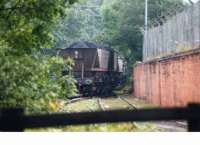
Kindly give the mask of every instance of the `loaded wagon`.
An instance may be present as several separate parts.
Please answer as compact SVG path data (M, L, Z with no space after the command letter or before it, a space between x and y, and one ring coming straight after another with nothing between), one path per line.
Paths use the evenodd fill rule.
M77 82L77 87L80 93L86 96L103 95L109 94L113 89L114 88L122 84L125 74L125 61L122 56L121 56L115 51L107 47L88 42L76 42L64 49L60 49L57 54L65 59L70 58L74 60L75 65L74 65L72 73ZM66 74L68 73L65 69L62 74Z

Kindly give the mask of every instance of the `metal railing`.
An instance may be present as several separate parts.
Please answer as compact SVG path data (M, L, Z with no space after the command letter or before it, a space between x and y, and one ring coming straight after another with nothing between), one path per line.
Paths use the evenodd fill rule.
M32 115L24 115L23 109L0 109L0 131L12 132L10 131L16 132L23 131L27 128L32 129L37 128L54 127L72 125L83 125L87 124L106 123L129 122L136 122L159 121L179 121L185 120L188 124L188 130L193 132L200 131L200 104L192 104L185 107L168 108L148 109L134 110L130 111L124 110L116 110L112 111L94 112L72 113L57 114L41 115L36 116Z
M176 13L175 12L174 16L170 17L166 21L158 20L156 24L158 26L148 29L144 37L143 48L143 61L149 61L154 59L161 58L167 56L173 55L177 53L185 52L191 50L200 48L200 2L198 2L188 7L184 10L182 12Z

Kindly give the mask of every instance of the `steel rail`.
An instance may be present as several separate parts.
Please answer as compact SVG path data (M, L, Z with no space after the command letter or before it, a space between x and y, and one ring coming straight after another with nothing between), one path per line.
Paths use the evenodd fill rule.
M97 103L99 107L100 111L105 111L105 107L102 105L101 98L97 98Z
M122 101L126 103L133 109L139 109L136 107L125 98L120 96L118 98Z

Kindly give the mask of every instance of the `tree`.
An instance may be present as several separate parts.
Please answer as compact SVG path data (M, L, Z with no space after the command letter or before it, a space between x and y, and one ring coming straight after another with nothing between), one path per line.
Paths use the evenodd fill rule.
M55 41L52 33L52 29L59 19L60 16L64 16L64 12L75 0L66 1L68 0L11 0L9 1L5 0L1 0L0 3L0 71L0 107L25 107L26 110L30 112L51 111L55 111L55 102L58 97L66 97L76 92L75 89L74 81L71 76L62 76L61 71L64 66L70 70L73 63L71 60L64 60L61 58L44 56L37 52L42 48L50 48L54 45Z
M99 41L108 44L122 53L125 57L128 63L129 73L131 76L132 72L132 68L133 64L137 61L142 61L142 44L143 36L142 29L144 25L144 15L145 1L137 0L125 0L127 1L119 0L104 0L102 8L103 17L104 21L103 31L95 38ZM168 14L168 12L175 11L178 6L183 6L182 1L180 0L153 0L149 2L149 20L150 24L156 19L162 15L164 16Z
M67 46L76 41L96 41L96 36L101 32L103 28L103 23L102 25L103 18L100 10L103 0L82 0L81 3L78 3L72 6L67 12L68 17L62 18L61 19L59 25L58 24L54 30L54 34L57 39L57 42L55 47L59 48L63 48Z
M69 6L74 0L67 1L65 0L47 0L49 1L43 0L12 0L8 1L6 0L2 0L0 3L0 35L1 41L8 46L10 50L8 52L9 54L13 53L17 55L26 54L30 54L34 51L43 48L50 47L54 41L54 39L51 33L52 26L57 23L58 18L64 14L65 8Z

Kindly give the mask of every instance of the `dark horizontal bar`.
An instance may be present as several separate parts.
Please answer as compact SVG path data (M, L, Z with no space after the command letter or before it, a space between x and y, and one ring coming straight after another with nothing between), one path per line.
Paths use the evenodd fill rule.
M71 125L83 125L87 124L106 123L128 122L137 122L158 121L163 121L182 120L186 120L186 121L194 119L200 119L200 109L193 110L186 108L171 108L173 109L167 108L169 109L146 109L129 111L121 110L112 111L98 112L92 112L74 113L45 115L35 116L24 116L21 118L22 122L24 128L30 128L51 127L62 126Z
M37 128L54 127L72 125L83 125L87 124L106 123L129 122L136 122L159 121L165 121L180 120L184 120L188 122L188 127L189 131L200 131L200 105L194 104L187 107L181 108L149 109L131 110L133 111L121 110L110 111L98 112L93 112L73 113L53 114L33 116L34 115L24 116L23 109L0 109L0 131L22 131L26 128Z

